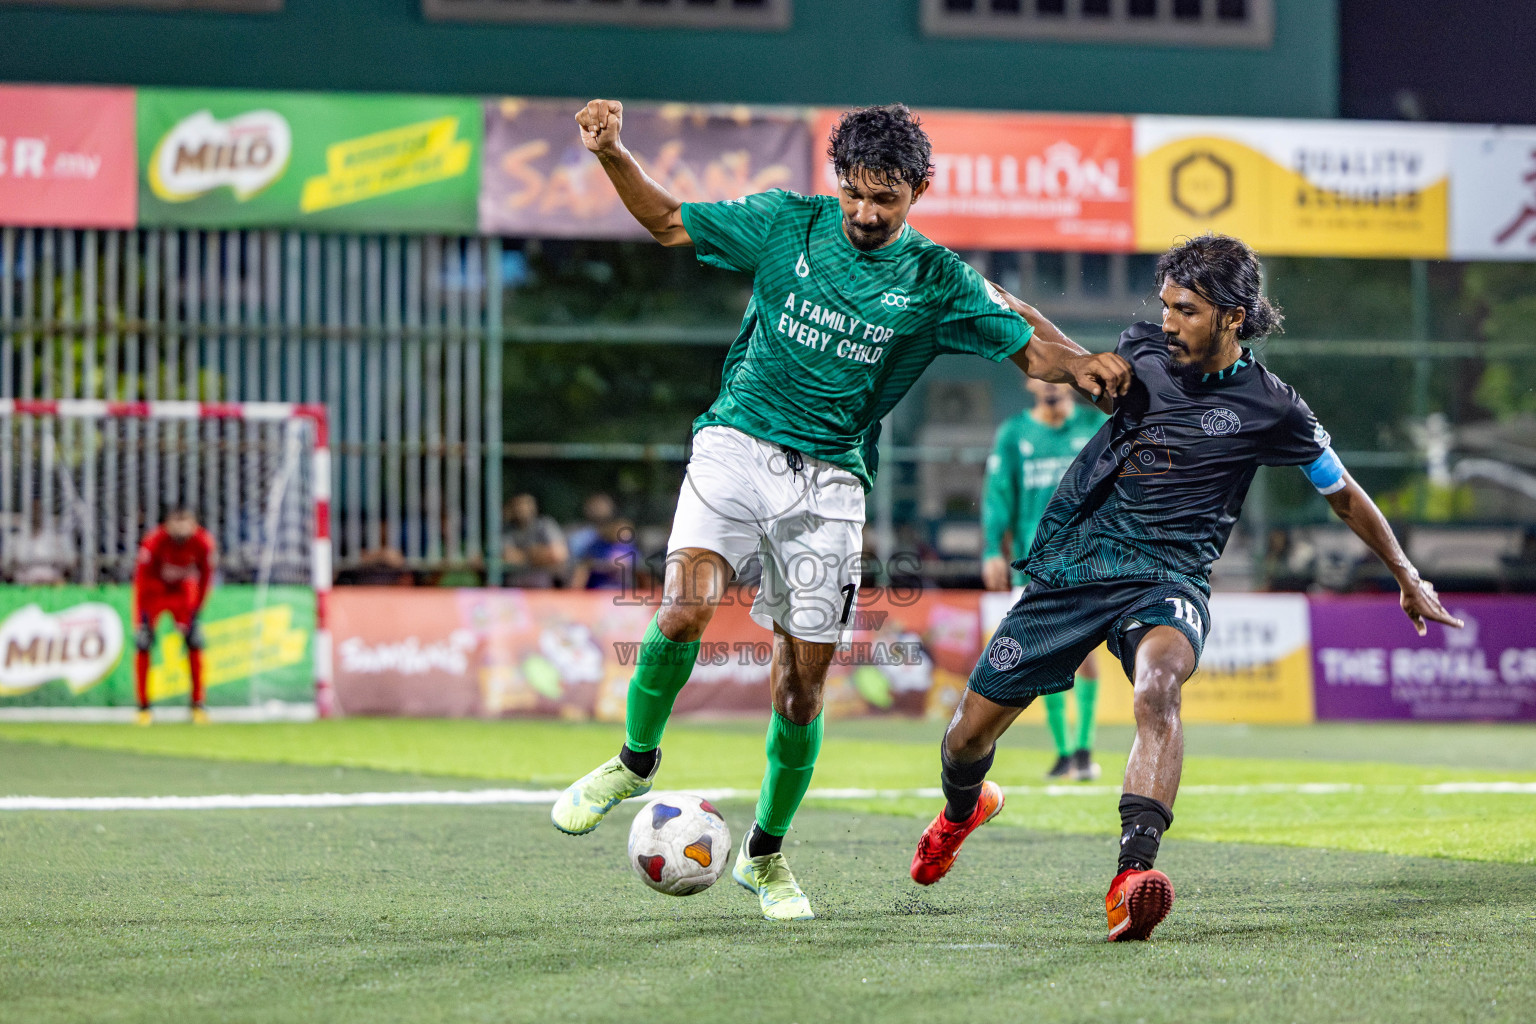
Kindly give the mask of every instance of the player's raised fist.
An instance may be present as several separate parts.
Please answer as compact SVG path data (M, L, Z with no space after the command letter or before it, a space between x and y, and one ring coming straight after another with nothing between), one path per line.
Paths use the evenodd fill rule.
M589 151L599 154L613 150L617 145L622 124L622 104L617 101L593 99L575 116L581 130L582 140Z

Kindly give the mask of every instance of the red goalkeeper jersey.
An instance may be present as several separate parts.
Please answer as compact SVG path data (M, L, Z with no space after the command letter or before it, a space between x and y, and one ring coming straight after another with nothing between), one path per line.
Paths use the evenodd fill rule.
M147 535L141 543L134 580L134 596L141 606L170 601L189 603L192 609L198 608L210 588L214 563L215 544L211 535L200 526L186 542L178 543L160 526Z

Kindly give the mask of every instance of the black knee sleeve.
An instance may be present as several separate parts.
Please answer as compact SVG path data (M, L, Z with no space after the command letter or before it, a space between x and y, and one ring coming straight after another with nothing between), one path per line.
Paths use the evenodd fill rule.
M154 634L152 628L146 624L142 624L134 630L134 641L136 650L140 652L147 652L152 650L154 641Z
M1162 836L1171 825L1173 819L1172 810L1154 798L1125 793L1120 799L1119 808L1122 821L1122 833L1119 858L1119 870L1149 870L1154 866Z
M941 742L941 786L946 798L945 814L953 822L963 821L973 813L978 801L982 784L993 763L995 756L995 744L980 760L962 764L952 760L945 745Z
M189 650L203 650L205 646L205 638L199 623L194 622L184 629L185 642Z

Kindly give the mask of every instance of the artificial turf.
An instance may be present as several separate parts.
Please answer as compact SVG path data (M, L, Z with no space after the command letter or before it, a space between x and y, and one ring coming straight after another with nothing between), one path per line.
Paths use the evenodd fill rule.
M951 878L928 890L911 885L905 872L920 821L826 805L803 809L787 850L821 918L798 926L775 926L756 919L755 900L726 880L700 896L674 900L643 889L625 863L624 840L635 805L626 805L589 837L558 836L541 806L357 808L183 812L9 812L0 817L0 1016L7 1021L582 1021L639 1024L666 1021L929 1021L1364 1022L1528 1021L1535 1001L1536 874L1530 866L1170 838L1160 862L1179 887L1175 911L1149 944L1104 944L1102 894L1113 865L1114 837L1101 827L1089 836L990 825L971 838ZM483 782L359 768L172 757L70 745L0 742L0 790L81 795L439 788ZM734 801L721 808L738 830L750 819L750 802ZM235 729L204 733L234 747Z

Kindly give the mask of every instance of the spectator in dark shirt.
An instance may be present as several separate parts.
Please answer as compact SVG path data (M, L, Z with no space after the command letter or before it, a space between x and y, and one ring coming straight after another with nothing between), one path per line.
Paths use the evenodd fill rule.
M597 539L587 547L585 555L576 564L571 583L572 589L623 589L626 585L634 587L640 560L633 525L622 519L613 519L599 530Z
M564 568L568 560L568 551L563 532L553 518L540 514L534 495L522 493L513 496L505 508L506 524L503 534L503 560L507 568L507 585L515 587L545 588L554 586L557 574Z

